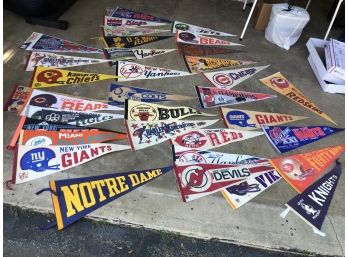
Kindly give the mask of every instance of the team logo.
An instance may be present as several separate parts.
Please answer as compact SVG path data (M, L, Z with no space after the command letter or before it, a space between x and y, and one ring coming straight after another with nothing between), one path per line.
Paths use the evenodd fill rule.
M194 192L203 192L205 191L211 186L212 182L212 176L200 166L190 166L183 171L181 175L181 181L184 187Z
M298 204L299 205L300 205L302 209L306 212L307 215L311 215L313 216L312 218L314 219L319 215L321 211L319 210L315 210L312 205L305 204L302 199Z
M227 113L227 121L232 125L236 125L240 127L252 127L256 128L256 124L248 124L248 120L250 119L250 116L247 114L243 112L239 111L231 111Z
M49 166L49 162L55 158L56 158L54 151L48 148L37 148L31 150L24 154L20 161L20 168L23 170L31 170L37 172L42 172L46 170L59 170L59 168L60 164L50 165Z
M175 28L183 31L186 31L190 29L189 25L180 23L176 23L178 24L175 24Z
M63 81L58 81L59 78L63 77L62 73L60 71L54 70L47 70L40 72L37 76L37 81L40 82L48 84L52 84L57 83L62 84L65 82Z
M272 85L282 89L287 88L289 86L289 82L286 80L282 78L276 77L275 77L270 80L270 81Z
M203 134L199 132L195 131L191 131L181 136L179 136L174 140L180 145L189 148L198 148L206 144L207 140Z
M35 137L28 140L25 144L25 145L36 146L44 146L51 145L52 143L52 142L51 138L50 138L46 136L37 136L39 137Z
M193 34L188 32L183 32L179 34L179 38L184 41L187 42L196 42L198 41L194 39L197 37Z
M130 88L126 87L118 87L111 92L113 92L112 96L111 96L114 101L123 101L124 103L124 99L128 99L132 98L133 100L132 96L136 94L136 91Z
M313 168L305 169L301 163L298 160L289 158L290 159L286 159L282 160L281 165L281 170L290 178L295 180L299 180L301 181L306 179L307 177L315 174L315 170Z
M245 195L248 193L258 192L262 190L259 188L259 184L255 183L256 184L248 184L248 182L246 181L239 184L231 186L225 189L231 194L233 194L241 196Z
M135 78L141 76L143 73L143 68L142 70L141 66L132 64L127 64L123 66L122 66L120 70L121 75L126 78Z
M269 134L271 138L275 144L280 144L278 143L286 144L297 143L298 141L296 137L290 135L291 133L291 129L289 128L285 128L283 131L282 129L278 127L273 127L269 132Z
M155 120L157 116L157 112L156 111L152 106L144 104L141 104L134 107L130 110L130 115L133 120L147 121L151 121Z
M57 103L57 99L54 95L48 94L41 94L34 97L30 100L29 105L43 107L51 107L52 105Z
M220 73L213 75L213 81L221 86L229 86L233 84L233 79L229 76L225 74Z
M63 44L63 42L61 40L53 38L45 38L45 36L44 36L36 43L35 47L38 48L40 48L48 50L48 49L53 50L58 50Z
M56 113L53 113L46 115L45 120L49 122L58 122L60 119L60 115Z
M198 153L196 152L192 152L188 151L179 156L178 162L193 163L206 163L206 161L204 157Z

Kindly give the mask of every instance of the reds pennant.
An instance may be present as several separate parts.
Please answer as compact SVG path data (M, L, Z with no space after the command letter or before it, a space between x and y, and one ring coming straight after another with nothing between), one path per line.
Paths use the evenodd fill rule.
M100 26L102 27L103 36L140 36L157 33L170 32L170 30L160 29L149 28L147 27L143 27L137 26L139 27L113 26L104 25Z
M222 46L244 46L241 44L235 43L228 41L202 35L196 32L189 31L185 31L177 30L176 35L176 42L181 43L192 44L197 45L201 45Z
M165 23L169 24L173 22L172 21L154 16L152 15L128 9L119 7L115 7L117 8L107 8L107 12L109 16L113 17L126 18L140 20L156 22Z
M104 51L106 58L116 60L132 60L149 58L168 53L177 50L175 49L121 49L114 47L110 48L105 48Z
M150 43L169 38L173 37L171 36L155 36L146 35L142 36L126 36L122 37L118 36L107 37L103 37L103 39L105 46L106 47L111 48L109 47L118 48L130 48Z
M104 16L104 21L103 25L110 26L163 26L168 24L153 21L149 21L132 19L115 17L108 16Z
M177 31L181 31L192 32L202 35L221 36L237 36L232 34L214 30L207 28L196 26L191 24L185 23L178 21L174 21L172 27L172 31L173 33L177 33Z

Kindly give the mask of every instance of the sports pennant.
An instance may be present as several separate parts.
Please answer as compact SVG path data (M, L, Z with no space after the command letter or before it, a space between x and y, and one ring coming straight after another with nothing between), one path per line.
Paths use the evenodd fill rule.
M126 18L140 20L150 21L164 23L171 23L172 21L144 13L135 11L132 10L119 7L115 8L110 8L108 11L108 15L112 17Z
M33 32L29 38L19 47L22 49L32 51L36 51L59 52L66 52L87 53L94 53L103 54L103 50L79 44L69 41L56 37L40 33Z
M95 82L108 79L116 79L120 77L118 76L106 74L90 73L77 71L73 71L53 68L50 68L38 66L39 67L35 67L31 83L31 87L36 88L50 87L57 86L61 86L74 84Z
M198 72L204 72L211 71L223 68L229 68L243 65L247 65L255 63L256 62L249 61L245 61L226 59L216 58L212 58L197 56L184 56L184 58L186 65L188 69L191 73Z
M232 34L218 31L207 28L201 27L178 21L174 21L173 23L172 30L173 33L177 33L177 31L182 31L193 32L201 35L222 36L237 36Z
M191 73L183 71L174 70L158 67L148 66L136 63L129 62L125 61L117 61L116 76L121 76L116 79L116 81L126 81L146 79L156 79L172 77L178 77L192 75Z
M104 40L105 47L112 48L110 47L119 48L130 48L150 43L165 39L172 37L173 36L155 36L146 35L142 36L130 36L122 37L118 36L108 37L103 37L103 42Z
M121 18L108 16L104 16L104 21L103 25L110 26L153 26L163 26L168 24L152 21L139 20L135 19Z
M124 85L111 84L109 91L109 100L108 104L118 106L124 106L125 99L128 99L143 102L151 103L155 103L169 101L173 101L188 100L196 98L195 97L173 94L165 92L152 90Z
M301 193L320 177L323 172L344 152L344 145L338 145L336 146L332 146L309 152L271 159L270 161L275 168L282 177L299 193Z
M266 65L268 66L262 66L245 68L229 70L210 72L206 72L202 74L208 79L209 83L210 82L215 86L221 88L225 88L229 89L235 86L248 79L257 73L269 67L271 65Z
M145 184L172 170L172 167L164 167L162 168L158 168L139 171L134 171L87 177L61 180L50 181L50 188L57 226L57 229L60 230L77 221L86 215L99 208Z
M141 36L151 34L167 32L170 32L170 30L161 29L157 29L145 27L139 27L119 26L113 26L103 25L102 28L103 36Z
M267 171L273 170L273 166L265 164L253 165L232 165L234 166L218 164L196 164L192 165L173 166L183 201L186 202L194 200L211 194L221 190L222 189L244 180L255 174Z
M31 52L27 59L25 67L25 71L32 71L38 66L54 68L63 68L79 66L95 64L110 62L110 60L102 59L91 58L75 56L60 55L52 53L44 52Z
M248 130L261 129L263 125L278 125L290 122L293 122L308 118L309 117L291 115L278 113L265 112L253 111L238 109L221 108L223 119L225 123L228 128Z
M325 126L317 126L299 127L277 126L262 126L263 131L274 148L280 153L287 152L322 139L328 136L337 132L345 130L341 128L336 128Z
M125 99L125 120L142 121L162 121L166 120L175 119L179 120L191 116L215 116L217 115L205 113L193 108L184 106L167 106L151 103L146 103Z
M194 45L190 44L181 43L177 43L177 47L178 49L179 55L198 56L216 55L221 54L240 53L244 51L227 48L220 48L209 46Z
M241 44L235 43L228 41L202 35L195 32L189 32L178 30L177 29L176 38L176 42L183 43L199 45L221 46L244 46Z
M194 129L196 130L191 130L187 132L176 136L171 139L171 143L174 145L178 145L183 147L203 150L207 150L218 147L226 145L231 143L248 139L258 136L263 135L263 132L246 131L242 130L226 129Z
M50 123L65 123L78 126L86 126L95 124L111 120L118 119L123 119L123 115L111 113L84 112L72 111L66 111L58 110L50 108L45 108L34 106L30 106L27 112L27 117L40 120L41 121L46 121Z
M207 87L195 86L202 108L209 108L244 103L268 99L277 97L274 95L242 91L237 91L233 90L214 87Z
M302 106L310 110L325 119L335 124L337 123L334 121L326 114L320 109L308 98L282 75L280 72L274 74L259 80L264 84L279 93L283 95Z
M177 50L175 49L130 49L132 50L125 49L121 49L113 47L111 48L105 48L104 50L106 58L114 60L116 59L119 60L130 60L143 59L153 57L171 52Z
M12 183L19 184L50 175L54 173L68 169L95 159L109 153L130 149L129 145L121 145L105 143L99 143L95 144L91 144L64 146L36 146L18 145L15 154L16 158L13 165L13 170Z
M183 133L192 129L202 128L210 126L220 120L202 120L198 121L188 120L183 121L177 120L171 120L150 122L144 121L130 121L126 120L125 123L127 131L128 136L132 150L138 150L152 146L166 141L178 134Z
M14 89L13 89L12 93L9 98L5 105L3 110L6 111L12 112L16 112L20 111L23 107L27 98L29 97L32 91L32 88L27 87L19 85L15 85Z

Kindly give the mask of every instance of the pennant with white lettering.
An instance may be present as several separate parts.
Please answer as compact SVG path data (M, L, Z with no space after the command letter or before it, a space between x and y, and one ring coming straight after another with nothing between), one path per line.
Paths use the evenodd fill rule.
M340 128L336 128L325 126L317 126L299 127L277 126L262 126L263 131L274 148L280 153L287 152L298 148L305 145L315 142L333 134L337 132L344 131L344 129Z
M152 21L139 20L135 19L123 18L107 16L104 16L104 21L103 25L112 26L152 26L163 26L168 24Z
M228 128L248 130L261 129L263 125L278 125L286 123L298 121L301 120L306 119L309 117L291 115L278 113L264 112L237 109L221 108L222 115L225 123Z
M173 37L171 36L155 36L146 35L142 36L129 36L121 37L119 36L103 37L103 42L104 40L105 47L112 48L110 47L119 48L130 48L150 43L158 41L169 38Z
M113 26L103 25L102 28L103 36L140 36L157 33L170 32L170 30L162 29L157 29L145 27L139 27L141 26L136 27L126 26Z
M112 17L126 18L140 20L157 22L164 23L172 23L172 21L144 13L135 11L129 9L118 7L114 8L108 8L108 15Z
M196 26L191 24L185 23L178 21L174 21L172 28L172 32L175 33L177 33L177 31L181 31L192 32L202 35L221 36L237 36L232 34L218 31L207 28Z
M19 85L15 85L11 95L9 97L4 107L3 111L16 112L20 111L23 107L25 104L27 98L30 97L30 96L32 92L32 88Z
M179 54L179 55L198 56L216 55L221 54L241 53L245 51L239 50L237 50L229 48L221 48L210 46L194 45L190 44L180 43L177 42L177 46Z
M106 58L114 60L130 60L143 59L153 57L171 52L177 50L175 49L122 49L113 47L111 48L105 48L104 50Z
M230 105L245 103L251 102L268 99L277 97L278 96L267 94L250 92L242 91L237 91L229 89L220 88L214 87L207 87L195 86L197 94L199 98L202 108L209 108Z
M15 154L16 158L14 162L13 169L12 183L17 184L23 183L46 176L50 175L54 173L68 169L87 162L109 153L130 149L130 146L105 143L99 143L95 144L90 144L71 146L36 146L18 145L18 147Z
M177 30L176 35L176 42L183 43L199 45L223 46L244 46L241 44L235 43L230 41L222 40L217 38L205 36L200 34L196 32L188 31L190 32L185 31Z

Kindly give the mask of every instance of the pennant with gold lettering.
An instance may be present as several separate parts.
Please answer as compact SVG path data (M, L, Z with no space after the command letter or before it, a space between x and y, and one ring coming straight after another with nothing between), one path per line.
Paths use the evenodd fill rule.
M128 36L124 37L116 36L107 37L103 37L103 41L106 47L111 48L109 47L118 48L131 48L150 43L169 38L173 37L171 36L155 36L145 35L143 36Z
M212 37L202 35L196 32L190 31L185 31L177 30L176 35L176 42L181 43L193 44L198 45L204 45L225 46L244 46L241 44L235 43L233 42L220 39Z

